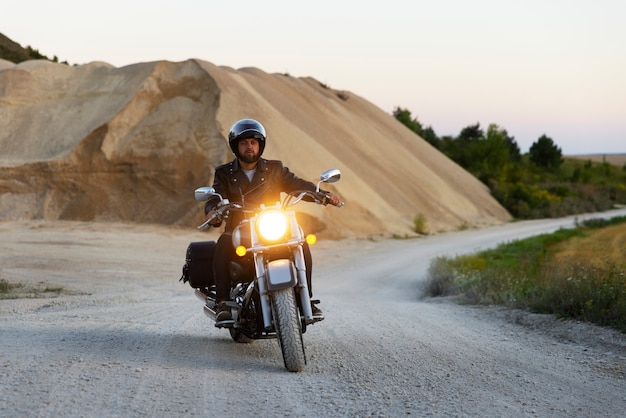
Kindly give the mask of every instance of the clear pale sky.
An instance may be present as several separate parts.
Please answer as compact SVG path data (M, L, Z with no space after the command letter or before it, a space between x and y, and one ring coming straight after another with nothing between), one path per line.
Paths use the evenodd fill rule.
M397 107L407 108L424 126L431 125L438 135L457 135L462 128L479 122L484 129L495 122L513 136L524 153L544 133L567 155L593 153L626 153L626 0L393 0L368 2L319 0L312 2L277 0L176 0L90 2L82 0L3 0L0 18L0 32L24 46L31 46L43 54L75 65L100 60L119 67L140 62L160 60L182 61L193 57L232 68L255 67L269 73L286 73L296 77L310 76L334 89L351 91L390 113Z

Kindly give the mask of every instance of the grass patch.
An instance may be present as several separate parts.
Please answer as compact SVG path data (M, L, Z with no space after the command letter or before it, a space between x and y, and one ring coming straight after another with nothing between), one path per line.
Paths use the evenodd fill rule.
M413 223L413 228L414 232L415 232L422 235L428 235L429 231L428 222L424 214L420 213L414 218Z
M10 292L16 287L20 285L13 284L3 279L0 279L0 295L8 294Z
M626 333L626 217L617 217L607 220L592 220L577 224L576 228L562 230L504 244L494 249L454 258L438 257L431 262L424 292L428 296L460 296L465 303L502 305L591 322L600 325L613 327Z
M52 286L45 282L40 282L36 284L14 283L8 281L4 279L0 279L0 299L13 299L54 297L63 294L75 294L61 286Z

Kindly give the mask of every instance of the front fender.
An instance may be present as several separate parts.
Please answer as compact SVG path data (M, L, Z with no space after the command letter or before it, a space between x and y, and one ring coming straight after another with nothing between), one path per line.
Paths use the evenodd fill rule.
M287 259L282 259L269 262L266 268L267 291L273 291L296 286L297 282L297 277L295 273L295 269L291 261Z

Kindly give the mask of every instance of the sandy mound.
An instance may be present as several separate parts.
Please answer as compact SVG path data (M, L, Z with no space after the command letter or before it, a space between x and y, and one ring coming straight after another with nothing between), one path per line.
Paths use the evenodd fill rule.
M0 70L1 70L14 67L15 65L13 62L6 60L0 58Z
M302 205L298 208L309 214L308 228L336 237L411 234L412 220L419 214L424 215L432 232L500 223L511 217L490 195L487 189L477 180L399 123L391 116L355 94L330 89L313 79L266 73L254 68L236 70L197 60L175 63L163 61L137 64L119 68L100 62L74 67L43 61L30 61L16 65L0 65L0 185L0 219L41 219L88 220L195 225L202 221L202 205L195 202L192 191L198 186L211 184L214 167L233 158L225 140L231 123L245 116L259 119L268 130L268 143L264 157L280 159L297 174L313 181L324 169L335 167L343 171L342 181L332 186L347 202L341 210Z

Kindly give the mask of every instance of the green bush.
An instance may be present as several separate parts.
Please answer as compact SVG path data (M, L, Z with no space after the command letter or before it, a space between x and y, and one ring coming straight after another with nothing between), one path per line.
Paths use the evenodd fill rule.
M419 213L414 219L413 224L413 229L416 233L424 235L428 235L429 233L428 223L426 218L423 214Z

